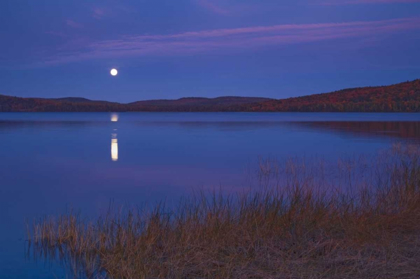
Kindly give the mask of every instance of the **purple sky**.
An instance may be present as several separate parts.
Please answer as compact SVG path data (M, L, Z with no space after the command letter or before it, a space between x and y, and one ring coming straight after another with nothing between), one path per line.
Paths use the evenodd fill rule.
M0 2L0 94L29 97L59 97L74 96L123 102L148 99L175 98L190 96L213 97L227 95L281 98L325 92L351 87L389 84L420 78L420 0L297 0L293 1L265 0L86 0L59 1L8 0ZM109 70L114 67L120 71L118 77L110 77Z

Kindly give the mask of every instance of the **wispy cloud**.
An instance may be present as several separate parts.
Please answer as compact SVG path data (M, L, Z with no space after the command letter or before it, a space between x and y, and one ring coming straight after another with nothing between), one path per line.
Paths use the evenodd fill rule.
M362 4L385 4L412 3L420 3L420 0L343 0L326 0L328 1L321 2L320 5L343 5Z
M93 8L92 12L93 12L92 16L94 17L92 18L98 19L102 19L105 15L106 17L106 13L105 9L97 7L96 7L94 8Z
M72 20L67 19L65 22L67 26L74 28L82 28L83 26L83 25Z
M372 38L382 35L412 29L420 29L420 18L406 18L379 21L312 24L280 25L252 27L191 32L165 35L152 35L126 36L119 39L91 42L82 49L73 50L69 53L60 53L45 62L49 64L61 63L91 59L117 57L131 57L151 55L185 55L227 50L254 49L261 47L308 43L349 38L359 39Z
M215 13L223 15L225 15L229 14L229 11L225 9L221 8L221 7L214 3L214 1L206 0L195 0L199 5L212 12Z

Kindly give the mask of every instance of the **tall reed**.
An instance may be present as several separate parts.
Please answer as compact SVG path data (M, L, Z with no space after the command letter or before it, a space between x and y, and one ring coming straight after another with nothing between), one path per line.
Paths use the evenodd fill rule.
M182 200L177 207L169 209L162 203L149 210L127 210L122 212L110 207L109 212L99 219L91 222L72 212L55 218L46 218L36 222L29 230L31 249L35 256L62 260L75 277L100 278L420 278L420 150L413 146L396 146L391 150L377 157L374 161L358 160L341 160L334 171L320 163L309 167L297 159L280 164L270 160L261 160L258 181L262 187L245 192L228 195L220 192L195 194Z

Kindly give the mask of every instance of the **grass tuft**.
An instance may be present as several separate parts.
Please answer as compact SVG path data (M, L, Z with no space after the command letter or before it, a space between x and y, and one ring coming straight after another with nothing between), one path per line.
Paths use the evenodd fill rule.
M89 222L73 212L54 218L45 218L35 223L28 231L33 254L51 259L59 259L68 264L76 277L99 278L288 278L420 278L420 151L416 146L396 146L370 165L360 160L340 161L334 176L325 176L326 166L317 163L317 168L311 168L295 160L289 161L281 166L271 161L261 160L259 178L264 187L239 194L231 195L216 193L210 195L202 193L182 200L176 209L170 209L161 204L148 211L128 210L121 212L112 209L105 215L94 222Z

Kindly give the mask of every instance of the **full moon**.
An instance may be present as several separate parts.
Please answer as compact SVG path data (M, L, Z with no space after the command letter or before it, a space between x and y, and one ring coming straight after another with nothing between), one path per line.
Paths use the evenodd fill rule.
M118 72L116 69L112 69L110 72L111 75L113 76L117 76Z

